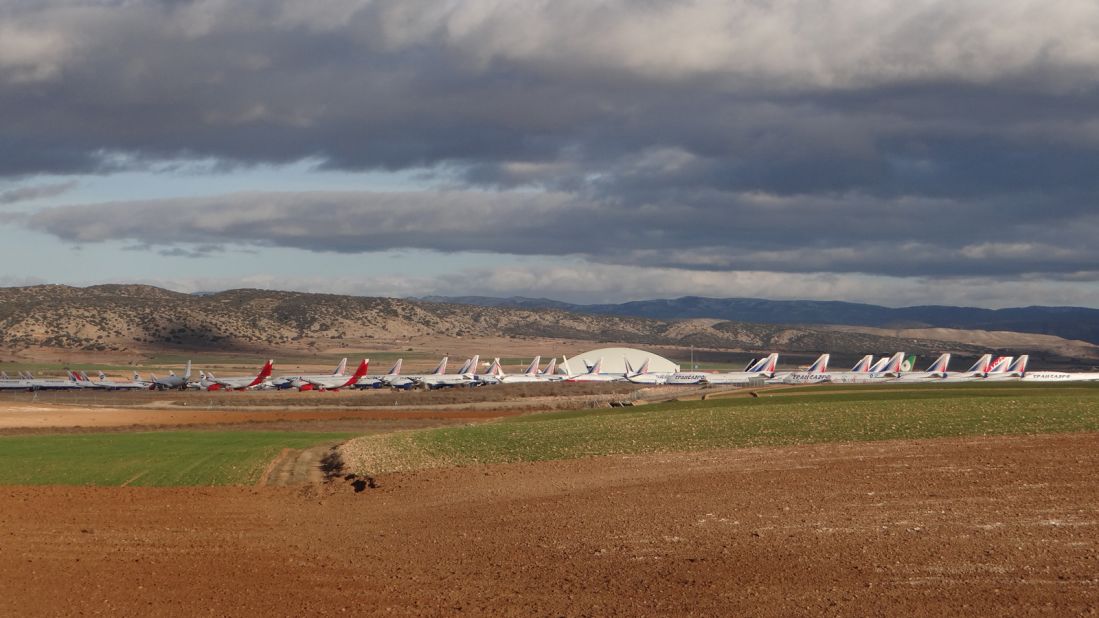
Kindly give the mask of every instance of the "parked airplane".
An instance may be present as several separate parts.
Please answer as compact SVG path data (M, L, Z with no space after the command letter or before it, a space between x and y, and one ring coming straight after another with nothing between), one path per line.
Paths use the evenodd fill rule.
M754 381L767 380L775 377L779 357L779 353L773 353L768 356L758 360L743 371L737 372L721 372L704 374L703 382L715 385L747 385Z
M983 379L988 373L992 359L991 354L985 354L978 359L969 369L964 372L953 373L944 371L943 382L962 382Z
M895 379L899 382L923 382L941 380L948 375L948 367L951 357L951 353L945 353L936 359L924 372L905 372Z
M770 383L795 384L814 384L828 381L829 377L827 370L827 366L830 359L830 354L826 353L820 356L805 372L792 372L782 375L777 375L766 382Z
M861 372L836 372L830 374L830 381L836 383L866 383L899 378L903 373L903 367L907 365L911 368L914 357L906 360L904 352L899 352L890 357L883 358L865 371Z
M465 362L456 374L431 374L417 378L417 383L422 385L429 389L445 387L460 386L467 386L472 384L475 380L474 373L479 362L479 355L476 355Z
M140 376L135 370L131 380L108 380L103 371L98 371L98 384L109 390L133 390L148 389L150 385L149 382L141 380Z
M1037 372L1025 372L1021 379L1023 382L1088 382L1099 381L1099 373L1093 372L1083 372L1075 373L1048 371L1039 371Z
M10 378L5 375L0 379L0 390L18 390L25 391L36 390L31 380L27 379L25 375L21 372L19 378Z
M357 368L354 374L350 376L342 375L335 373L325 376L301 376L295 378L295 382L300 382L300 386L297 387L299 391L318 390L333 391L337 391L342 388L354 387L366 374L368 369L369 359L364 359Z
M67 374L66 378L36 378L29 372L25 373L32 390L74 390L83 388L73 377L71 373Z
M141 382L141 377L134 372L134 380L123 380L123 382L115 382L107 379L107 375L99 371L99 380L93 382L88 376L87 372L69 372L69 377L81 388L90 388L102 390L134 390L147 389L149 383L145 382Z
M667 376L664 383L670 385L700 385L705 383L708 373L699 371L691 372L676 372Z
M1013 357L1007 356L1001 356L995 358L990 365L988 370L984 376L981 376L985 379L991 378L995 379L1002 375L1006 374L1008 369L1014 361Z
M403 359L398 359L386 374L375 376L363 376L354 387L358 389L371 388L379 388L387 386L385 379L398 376L402 367Z
M550 361L546 367L541 371L540 375L545 377L548 381L558 381L563 380L566 376L563 374L557 372L557 368L556 357L550 359Z
M849 372L836 372L839 373L868 373L875 364L873 361L873 354L865 356L856 363Z
M274 360L268 360L257 375L251 378L247 377L218 378L209 372L205 373L205 381L210 384L205 388L210 391L219 390L247 390L255 388L265 383L272 373Z
M506 374L501 370L499 374L499 381L502 383L529 383L555 381L560 380L565 378L565 376L560 376L552 373L555 366L556 360L552 359L545 371L540 371L541 356L536 356L522 374Z
M633 383L658 385L667 383L668 379L671 374L663 373L654 373L649 371L649 359L646 359L640 368L635 371L627 357L624 360L626 370L625 379Z
M93 383L85 377L82 380L80 372L70 370L66 372L66 376L67 380L73 383L77 389L94 389L99 388Z
M1026 375L1026 369L1029 359L1029 355L1021 355L1002 371L990 371L986 379L992 381L1015 380L1020 379Z
M475 383L479 385L501 384L500 377L504 375L499 358L495 358L485 372L475 375Z
M402 388L409 389L418 384L421 379L434 375L439 376L444 375L448 361L448 357L444 357L432 372L425 374L417 374L399 375L401 360L394 367L396 374L391 369L391 373L381 377L382 382L387 386L394 388Z
M708 376L713 374L701 371L679 371L666 374L664 383L670 385L677 385L681 386L688 385L698 385L705 384ZM760 363L760 359L752 359L745 368L745 372Z
M854 365L850 371L830 372L828 381L839 383L865 383L871 381L874 376L882 372L889 364L893 357L884 357L873 363L873 355L866 355Z
M153 390L162 390L181 389L186 388L191 379L191 363L190 359L187 363L184 375L181 377L175 375L174 371L170 371L168 376L162 379L158 378L155 374L150 374L152 379L149 388Z
M569 375L565 379L565 381L572 382L606 382L621 381L625 380L625 374L605 374L601 372L601 368L603 360L601 357L586 373L572 375L569 370L567 358L564 358L563 363Z
M347 358L345 357L340 362L332 373L328 374L294 375L281 376L270 381L271 385L278 389L291 388L295 388L299 389L309 384L311 380L325 380L336 377L346 376Z

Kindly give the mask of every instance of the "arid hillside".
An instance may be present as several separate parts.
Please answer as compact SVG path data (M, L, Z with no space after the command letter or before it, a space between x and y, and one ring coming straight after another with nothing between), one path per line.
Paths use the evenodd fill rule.
M836 353L859 353L902 349L916 354L943 351L978 352L987 341L966 331L948 331L939 338L917 333L908 336L836 328L754 324L714 320L665 320L571 313L558 310L476 306L394 299L243 289L204 295L189 295L141 285L105 285L80 288L56 285L0 289L0 346L15 354L31 349L56 349L113 352L134 352L171 350L263 351L353 348L378 349L414 338L532 337L645 345L669 345L731 350L828 351ZM1099 356L1097 347L1050 337L1040 342L1043 350L1056 355L1061 346L1075 357ZM1013 345L1010 332L995 339L1002 346Z

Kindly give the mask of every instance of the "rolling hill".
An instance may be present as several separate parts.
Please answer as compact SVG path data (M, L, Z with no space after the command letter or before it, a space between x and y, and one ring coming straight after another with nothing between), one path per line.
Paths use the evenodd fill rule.
M891 332L871 329L775 325L713 319L676 320L581 313L552 309L468 305L411 300L245 289L198 295L185 294L143 285L102 285L83 288L55 285L0 289L0 346L13 355L31 349L60 349L93 352L150 352L172 350L273 352L290 349L381 349L412 337L462 338L493 337L539 337L590 342L758 351L805 352L829 351L840 354L882 353L901 350L924 355L944 351L976 355L991 343L1075 358L1099 358L1099 347L1043 336L1002 334L992 340L968 341L966 331L925 332L920 330Z
M778 301L747 298L711 298L690 296L673 299L657 299L614 304L576 305L548 299L517 297L505 298L467 296L463 297L425 297L424 300L498 307L518 307L528 309L549 308L581 313L666 319L707 318L722 320L774 324L867 326L894 329L929 328L973 329L1043 334L1099 344L1099 309L1076 307L1037 306L999 309L989 309L932 305L895 308L866 304L835 301L810 301L806 300Z

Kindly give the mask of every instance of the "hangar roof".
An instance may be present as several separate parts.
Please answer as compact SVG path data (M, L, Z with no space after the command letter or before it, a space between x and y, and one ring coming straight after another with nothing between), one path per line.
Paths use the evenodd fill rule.
M576 374L585 370L585 365L592 366L602 358L602 373L625 373L625 359L628 359L630 364L635 370L639 369L648 359L649 363L649 370L655 372L679 372L679 365L659 355L642 350L630 348L604 348L590 351L569 358L570 369Z

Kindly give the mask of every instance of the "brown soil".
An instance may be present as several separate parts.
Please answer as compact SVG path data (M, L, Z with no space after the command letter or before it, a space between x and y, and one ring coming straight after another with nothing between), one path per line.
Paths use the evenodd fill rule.
M262 475L257 486L300 486L320 483L324 481L324 473L322 469L322 459L340 443L334 442L303 449L284 449L276 459L272 461Z
M1099 603L1099 433L811 446L640 456L438 470L378 478L379 488L355 493L348 482L302 488L219 488L193 489L0 487L0 615L50 614L303 615L329 614L516 615L1075 615L1095 613Z
M59 404L87 406L170 408L185 407L205 409L248 408L283 409L318 408L374 408L448 406L486 404L545 406L562 403L576 405L590 399L627 396L641 387L625 382L599 383L559 383L494 385L490 387L403 391L405 390L376 389L315 392L279 391L138 391L134 392L89 390L71 391L11 392L0 393L0 408L15 405ZM678 387L661 387L674 392Z
M96 431L126 431L186 428L325 431L373 431L411 428L478 421L517 415L520 411L503 409L377 410L366 411L350 410L174 410L119 408L85 408L65 406L13 406L0 406L0 434L15 434Z
M24 393L7 393L0 397L0 435L37 433L127 431L186 428L324 431L340 431L368 433L481 421L540 411L607 406L611 401L632 398L635 392L655 401L686 391L664 388L641 389L628 385L580 385L575 394L559 385L509 385L451 391L453 396L430 398L437 393L410 392L324 393L309 394L260 392L222 393L190 392L162 393L156 392L42 393L40 397Z

